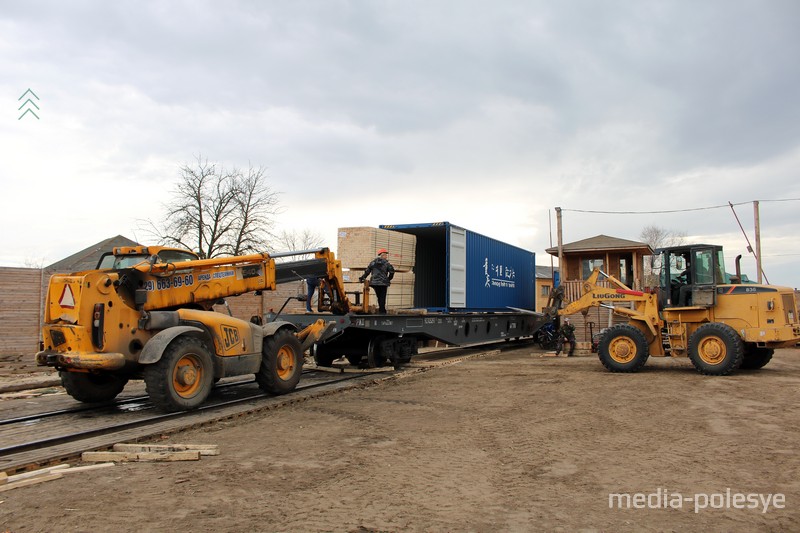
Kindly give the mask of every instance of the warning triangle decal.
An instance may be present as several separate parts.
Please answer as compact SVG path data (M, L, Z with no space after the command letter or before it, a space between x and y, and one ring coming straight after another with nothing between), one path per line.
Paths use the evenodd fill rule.
M65 285L61 296L59 301L59 305L63 308L74 309L75 305L75 301L74 296L71 289L69 285Z

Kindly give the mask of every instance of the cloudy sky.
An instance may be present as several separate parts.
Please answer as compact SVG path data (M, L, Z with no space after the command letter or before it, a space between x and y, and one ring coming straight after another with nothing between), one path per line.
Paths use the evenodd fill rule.
M183 165L201 156L228 166L264 166L285 210L277 220L278 229L316 231L335 249L337 227L447 221L536 252L538 264L551 264L544 251L555 237L555 206L563 207L565 243L601 234L636 240L648 223L687 234L689 241L723 243L729 263L748 246L727 203L733 202L751 241L755 238L753 200L759 200L764 268L771 283L800 287L800 179L800 4L794 0L622 1L450 1L236 1L0 1L0 102L1 266L48 264L116 233L144 241L137 220L158 218ZM37 115L20 116L20 96L30 87L39 97ZM754 260L746 258L742 267L754 279Z

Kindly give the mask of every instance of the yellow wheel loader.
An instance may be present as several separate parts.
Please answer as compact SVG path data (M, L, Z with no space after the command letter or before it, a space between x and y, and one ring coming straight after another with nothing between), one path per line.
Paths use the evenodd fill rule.
M800 341L800 325L794 290L788 287L743 283L738 261L735 276L726 275L722 246L699 244L659 249L661 268L659 290L652 293L632 290L617 279L596 269L584 282L582 296L562 308L563 290L554 290L554 303L548 311L553 317L588 311L592 307L606 307L628 318L628 323L611 327L602 334L598 346L598 356L603 365L612 372L635 372L645 364L649 356L688 357L699 372L709 375L727 375L741 368L757 369L766 365L771 359L775 348L791 347ZM607 280L606 286L599 285L602 280Z

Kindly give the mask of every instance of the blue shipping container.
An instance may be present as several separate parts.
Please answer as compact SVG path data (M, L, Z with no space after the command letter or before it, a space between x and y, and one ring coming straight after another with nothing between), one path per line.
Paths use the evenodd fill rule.
M508 311L512 308L535 310L535 254L531 252L485 236L446 222L394 225L381 225L380 228L398 231L416 235L416 249L414 307L440 311Z

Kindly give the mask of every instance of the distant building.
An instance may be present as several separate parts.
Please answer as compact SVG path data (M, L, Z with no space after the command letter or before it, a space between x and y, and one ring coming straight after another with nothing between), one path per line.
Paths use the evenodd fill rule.
M554 287L554 272L557 278L558 275L558 267L541 266L536 265L535 279L536 291L536 311L543 312L547 306L550 295Z
M113 247L128 246L138 246L139 243L121 235L118 235L99 242L50 265L42 269L46 272L53 273L67 273L93 269L96 267L100 258L104 253L112 251Z

